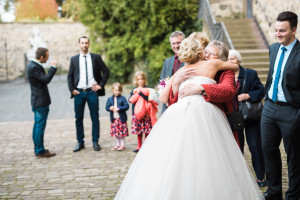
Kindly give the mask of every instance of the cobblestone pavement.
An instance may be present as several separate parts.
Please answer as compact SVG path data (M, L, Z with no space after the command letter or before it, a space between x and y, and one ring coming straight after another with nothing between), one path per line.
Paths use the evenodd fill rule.
M88 116L84 121L86 133L85 143L87 148L79 152L73 154L72 149L76 146L75 133L75 121L73 118L73 102L70 103L69 94L66 87L66 83L58 78L50 87L50 92L53 103L50 108L50 114L45 134L45 147L57 153L56 157L48 158L38 158L34 156L33 149L32 137L33 114L30 109L30 105L28 91L25 87L29 87L28 85L18 81L8 84L0 84L0 121L0 199L96 199L113 199L128 169L136 154L131 151L137 146L136 137L131 135L126 138L126 150L122 152L117 152L110 150L114 145L114 138L110 137L109 132L109 118L107 113L100 113L101 133L100 144L103 149L99 152L94 151L92 147L91 136L91 123ZM283 180L284 186L283 190L287 191L287 167L284 160L283 165ZM246 148L245 157L252 170L248 148ZM102 104L105 102L107 97L103 97ZM282 152L285 161L286 155ZM53 102L60 101L60 104ZM101 104L100 109L104 107ZM262 191L267 190L264 187Z

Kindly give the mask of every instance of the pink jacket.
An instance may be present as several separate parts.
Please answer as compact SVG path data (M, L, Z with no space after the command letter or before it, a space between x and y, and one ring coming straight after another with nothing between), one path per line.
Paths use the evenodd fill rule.
M134 113L138 120L144 119L143 118L148 115L149 116L150 116L152 127L156 122L157 121L156 114L158 110L158 103L152 100L146 101L138 94L140 93L134 93L129 99L129 100L131 103L135 103L134 112ZM149 88L143 88L139 91L142 93L146 96L149 96Z

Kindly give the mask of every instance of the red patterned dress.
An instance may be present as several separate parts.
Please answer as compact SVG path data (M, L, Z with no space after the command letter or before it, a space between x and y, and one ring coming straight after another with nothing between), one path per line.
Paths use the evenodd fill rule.
M139 121L135 115L133 115L132 118L131 126L132 134L149 134L152 128L151 121L150 117L148 116L147 116L144 118L140 120Z
M127 119L126 110L130 109L127 101L125 97L120 95L121 96L115 97L117 96L113 96L109 98L106 104L106 110L110 112L111 122L111 126L110 132L111 136L118 137L122 137L130 135L128 133ZM119 109L119 111L118 112L114 112L110 110L110 107L113 106Z

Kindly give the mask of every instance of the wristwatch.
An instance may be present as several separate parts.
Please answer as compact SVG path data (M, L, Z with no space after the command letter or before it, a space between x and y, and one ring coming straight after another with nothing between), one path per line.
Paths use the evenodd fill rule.
M203 95L205 92L205 90L203 89L200 94Z

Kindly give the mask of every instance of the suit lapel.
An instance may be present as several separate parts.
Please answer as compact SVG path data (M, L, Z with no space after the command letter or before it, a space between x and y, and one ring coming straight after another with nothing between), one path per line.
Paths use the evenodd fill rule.
M239 65L240 69L238 79L238 80L240 84L239 91L237 91L239 95L240 94L242 93L242 90L241 90L244 86L244 81L245 77L246 73L245 75L246 72L244 68L240 66Z
M291 65L292 62L294 58L298 52L300 47L299 41L297 41L291 52L287 61L286 66L284 70L283 75L285 75L288 69Z
M175 55L171 57L169 65L170 65L168 73L168 76L171 77L172 75L174 65L175 59Z
M79 54L74 58L75 60L75 67L74 71L75 69L74 76L75 74L74 80L75 78L75 85L76 83L75 87L77 87L78 82L79 84L80 69L80 54Z
M273 51L270 58L270 69L271 73L270 73L272 76L274 69L274 67L276 58L280 45L278 42L277 44L273 49Z
M179 69L185 65L185 63L183 62L181 62Z
M93 74L94 78L95 76L95 69L96 71L95 67L96 65L95 61L96 63L95 54L90 53L91 57L92 64Z

